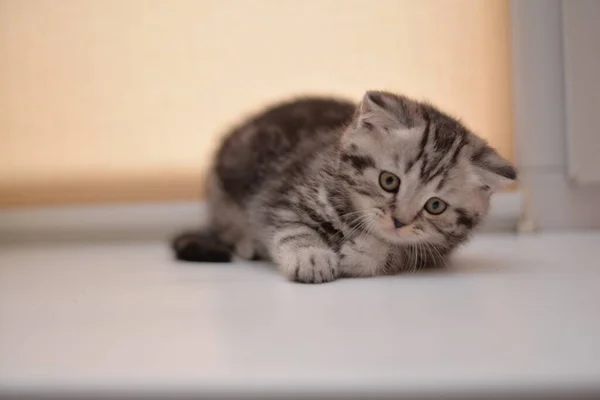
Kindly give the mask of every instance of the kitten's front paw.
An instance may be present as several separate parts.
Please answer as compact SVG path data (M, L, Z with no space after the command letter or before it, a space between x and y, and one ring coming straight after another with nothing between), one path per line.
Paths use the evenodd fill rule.
M300 248L289 252L281 261L283 265L280 266L282 270L288 279L304 283L322 283L334 280L339 276L339 259L336 253L331 250L318 247L309 247L305 248Z

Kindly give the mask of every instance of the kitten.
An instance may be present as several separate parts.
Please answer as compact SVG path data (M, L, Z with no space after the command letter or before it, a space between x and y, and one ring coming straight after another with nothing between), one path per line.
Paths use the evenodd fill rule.
M368 91L357 106L347 101L325 98L303 98L274 106L251 118L226 136L218 152L208 180L209 227L203 232L181 234L172 242L177 259L189 261L229 261L233 253L244 259L271 259L287 279L309 283L328 282L340 277L372 276L418 270L425 267L442 265L446 256L466 239L488 212L490 195L497 189L516 179L516 170L483 140L471 132L458 121L430 105L386 92Z

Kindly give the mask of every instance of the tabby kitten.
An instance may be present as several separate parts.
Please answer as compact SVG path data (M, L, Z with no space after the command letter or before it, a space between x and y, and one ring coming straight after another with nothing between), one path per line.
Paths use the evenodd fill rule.
M200 233L185 233L175 238L173 246L177 259L189 261L229 261L233 253L244 259L271 259L287 279L309 283L328 282L340 277L372 276L418 270L425 267L441 265L447 255L467 238L488 212L490 196L496 189L516 179L515 169L495 151L458 121L430 105L386 92L368 91L357 106L347 101L324 98L303 98L274 106L253 117L229 133L219 149L208 181L209 227Z

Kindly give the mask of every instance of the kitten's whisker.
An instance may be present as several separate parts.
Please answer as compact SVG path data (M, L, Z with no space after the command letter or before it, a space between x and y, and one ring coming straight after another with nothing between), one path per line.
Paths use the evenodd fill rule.
M407 272L413 272L411 271L415 268L416 262L416 244L414 243L410 243L410 250L409 254L410 258L410 262L408 266Z
M435 262L435 255L432 251L432 249L430 243L427 241L423 241L425 250L426 248L427 256L431 259L434 264Z
M418 245L415 241L413 244L412 242L413 250L413 261L411 264L411 266L410 273L414 273L414 271L418 262Z
M340 215L340 219L341 218L347 217L351 215L368 213L372 211L376 210L376 208L369 208L367 209L357 210Z
M405 260L405 265L403 269L404 272L408 271L409 268L412 261L412 254L411 256L412 250L412 244L408 242L408 246L405 252L404 253L406 259Z
M365 223L365 221L368 216L366 215L360 215L360 216L356 218L351 222L356 223L358 224L353 226L352 226L350 230L338 240L335 244L338 245L349 238L353 237L353 236L357 231L361 231Z
M423 243L419 242L417 242L417 247L419 250L419 262L418 262L416 267L414 273L416 273L420 271L423 264Z
M444 257L434 244L429 241L427 241L428 245L431 247L432 251L435 251L436 255L437 254L435 258L436 262L436 266L437 265L437 261L441 261L447 269L449 266L447 262L446 257Z
M421 250L421 261L419 265L419 267L417 271L421 271L424 270L424 269L427 264L427 254L426 250L427 250L425 246L425 242L421 242L420 244Z
M415 270L414 268L413 274L417 272L420 268L423 261L422 260L422 246L420 242L417 242L418 255L417 259L418 261L415 265Z
M370 218L372 215L367 211L361 210L359 215L352 220L352 224L357 223L357 225L351 227L350 231L347 232L346 235L341 237L335 244L338 245L348 238L356 234L356 232L363 233L366 227L368 227L367 231L373 228L367 224L372 223ZM367 209L372 211L374 209Z
M435 264L436 262L436 257L432 250L433 248L429 241L424 241L424 244L428 254L428 256L430 256L433 263Z
M447 257L442 254L440 250L435 247L434 248L438 254L439 258L443 263L445 268L450 268L449 264L448 263Z

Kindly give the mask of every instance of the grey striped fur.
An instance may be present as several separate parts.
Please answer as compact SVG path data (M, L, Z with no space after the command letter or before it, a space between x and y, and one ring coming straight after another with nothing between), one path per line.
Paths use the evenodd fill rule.
M282 274L290 280L314 283L331 281L339 277L371 276L396 273L443 265L448 254L466 240L488 212L490 194L517 177L514 168L484 141L459 122L431 105L386 92L369 91L357 105L344 100L325 98L302 98L273 106L249 119L229 133L217 153L209 180L210 230L222 248L232 248L240 258L273 260ZM400 178L400 185L394 193L383 190L378 181L381 171L391 172ZM430 197L438 197L449 205L441 215L433 215L423 209ZM396 229L392 217L406 225Z

